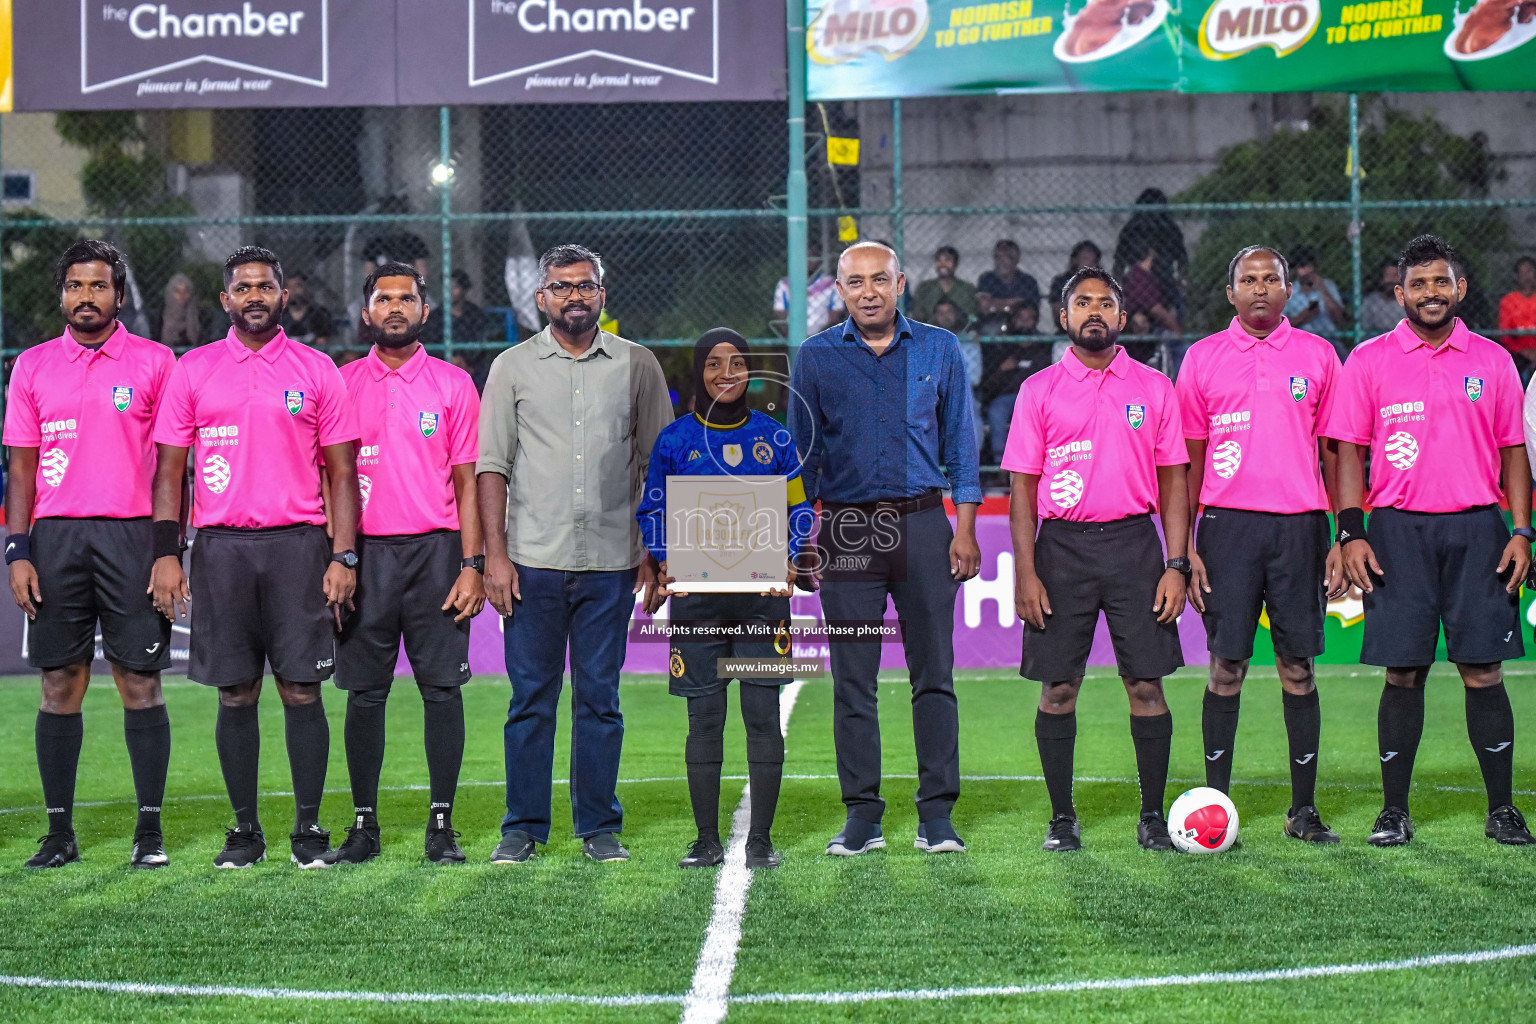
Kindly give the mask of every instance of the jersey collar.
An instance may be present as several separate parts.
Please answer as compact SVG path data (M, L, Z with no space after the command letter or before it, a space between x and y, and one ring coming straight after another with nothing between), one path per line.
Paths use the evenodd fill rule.
M1247 351L1260 342L1264 342L1277 350L1282 349L1289 339L1292 329L1288 318L1282 317L1280 324L1264 339L1257 338L1248 333L1241 323L1239 318L1234 317L1230 323L1227 332L1228 336L1240 350Z
M280 328L270 341L263 346L259 352L254 352L236 337L234 329L232 326L224 342L232 356L238 363L252 357L259 358L268 363L274 362L284 351L290 342L284 330Z
M1418 336L1413 330L1408 320L1404 317L1394 329L1392 333L1404 353L1409 353L1420 347L1430 347L1428 343ZM1465 351L1468 346L1470 332L1458 317L1451 333L1439 348L1449 347L1458 351Z
M1070 346L1060 363L1074 380L1082 381L1094 372L1082 362ZM1128 375L1131 360L1123 346L1117 346L1117 351L1106 370L1123 379Z
M420 346L396 371L390 367L379 357L377 344L370 349L366 358L370 374L377 382L393 372L408 382L412 382L424 370L428 357L425 348Z
M74 362L83 356L99 354L116 359L121 357L127 333L125 326L119 321L116 328L100 348L94 352L78 342L67 327L63 337L67 341L66 352L69 359Z

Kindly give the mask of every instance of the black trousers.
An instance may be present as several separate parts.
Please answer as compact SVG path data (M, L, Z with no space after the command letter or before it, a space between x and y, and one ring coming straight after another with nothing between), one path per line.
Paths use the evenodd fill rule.
M872 522L861 511L833 508L821 528L820 541L828 563L821 590L822 609L828 622L882 620L889 594L903 628L902 639L911 680L912 710L919 779L916 802L921 821L949 817L960 790L957 704L953 681L953 614L959 587L949 570L949 546L954 535L943 507ZM842 798L850 817L879 823L886 805L880 795L881 753L877 698L881 643L832 638L829 645L834 694L834 740Z

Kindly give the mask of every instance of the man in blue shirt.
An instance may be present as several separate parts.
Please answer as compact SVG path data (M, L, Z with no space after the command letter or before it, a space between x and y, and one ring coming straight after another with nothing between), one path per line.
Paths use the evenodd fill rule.
M980 569L974 522L981 495L970 397L959 341L946 330L906 319L896 307L906 283L894 251L880 243L860 242L842 253L836 283L850 318L805 341L793 366L790 421L808 497L822 502L819 548L799 578L804 586L821 582L822 607L828 625L882 621L888 594L895 603L911 678L913 719L919 771L917 848L936 853L965 850L949 819L959 791L957 706L953 683L953 616L958 587ZM877 684L881 642L834 636L828 640L834 687L834 742L847 823L826 849L830 855L857 855L883 846ZM959 530L951 530L941 492L951 489Z

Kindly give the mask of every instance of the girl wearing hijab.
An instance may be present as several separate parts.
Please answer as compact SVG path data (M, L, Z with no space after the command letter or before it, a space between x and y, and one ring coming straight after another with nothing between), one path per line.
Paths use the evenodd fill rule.
M168 283L164 294L159 341L173 347L190 347L202 344L203 340L193 283L186 274L176 273Z
M646 595L646 612L653 613L670 594L672 620L732 623L763 622L778 624L774 640L736 639L673 642L670 654L670 693L687 698L689 726L685 754L689 792L698 835L679 867L697 868L721 865L725 856L718 823L728 680L716 676L717 658L780 658L789 654L790 591L794 578L793 560L810 533L815 518L800 478L798 457L786 429L770 417L747 407L748 345L735 331L716 329L705 333L696 343L693 365L694 410L662 430L651 453L645 492L637 516L647 548L661 565L660 584ZM762 593L674 593L667 588L674 581L667 573L666 477L679 476L785 476L788 484L789 558L784 585ZM748 868L773 868L781 862L769 836L782 776L784 744L780 723L778 678L741 679L739 700L745 725L752 816L745 851Z

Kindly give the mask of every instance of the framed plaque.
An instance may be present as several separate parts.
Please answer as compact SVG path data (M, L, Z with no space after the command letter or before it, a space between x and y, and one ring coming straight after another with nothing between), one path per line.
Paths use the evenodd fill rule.
M668 574L676 580L669 588L677 593L755 593L785 585L789 547L787 478L781 475L769 476L667 476L667 514L666 529Z

